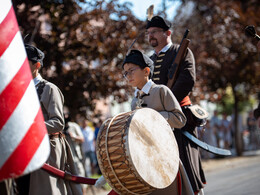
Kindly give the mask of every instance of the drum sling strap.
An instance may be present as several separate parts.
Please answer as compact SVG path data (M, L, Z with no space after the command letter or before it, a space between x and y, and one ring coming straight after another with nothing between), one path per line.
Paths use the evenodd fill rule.
M181 131L183 135L198 146L203 149L214 154L218 155L227 156L231 155L231 151L229 150L224 149L215 147L210 145L206 143L201 141L187 131Z

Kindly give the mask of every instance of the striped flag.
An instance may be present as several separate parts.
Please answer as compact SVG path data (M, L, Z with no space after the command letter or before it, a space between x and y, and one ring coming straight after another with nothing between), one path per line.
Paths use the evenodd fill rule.
M14 10L12 6L11 0L1 0L0 3L0 181L4 179L16 177L30 172L40 168L48 158L50 150L49 140L40 105L32 78L30 69L22 39L16 19Z

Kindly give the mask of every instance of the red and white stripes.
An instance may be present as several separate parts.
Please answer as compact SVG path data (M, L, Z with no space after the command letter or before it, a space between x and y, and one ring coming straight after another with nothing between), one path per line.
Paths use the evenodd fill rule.
M0 82L0 181L7 178L16 177L28 173L41 167L48 157L50 149L48 136L39 102L32 78L22 39L18 26L13 8L10 0L1 0L0 3Z

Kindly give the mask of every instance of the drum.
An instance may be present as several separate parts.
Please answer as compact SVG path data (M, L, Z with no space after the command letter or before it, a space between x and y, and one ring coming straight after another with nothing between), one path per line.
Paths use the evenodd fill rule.
M174 180L177 174L179 166L179 153L177 144L174 135L170 126L160 113L150 108L142 108L129 112L119 114L104 122L100 128L97 139L96 152L100 169L104 177L111 187L119 194L148 194L157 189L162 189L168 187Z

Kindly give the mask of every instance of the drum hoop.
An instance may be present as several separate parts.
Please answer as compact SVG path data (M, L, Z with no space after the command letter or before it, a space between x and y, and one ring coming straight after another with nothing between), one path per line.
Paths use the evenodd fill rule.
M115 118L126 113L125 111L125 113L121 113L113 117L110 121L106 130L105 145L107 157L108 162L111 168L111 170L119 184L128 192L131 194L137 195L139 194L130 191L122 184L117 176L111 163L110 158L108 151L108 143L107 145L108 141L107 143L108 135L108 131L112 123Z
M105 169L103 166L102 160L101 159L99 155L99 151L97 147L96 149L96 152L98 163L100 167L100 169L102 173L102 174L105 178L107 182L110 186L114 186L113 185L110 181L105 172L104 174L103 172ZM102 132L104 129L105 131L104 127L107 122L108 121L111 119L106 119L108 120L105 120L100 128L101 130L102 128L102 131L97 132L99 133L98 134L97 138L98 138L99 138L102 133ZM96 145L98 146L100 141L99 140L99 139L97 139L97 142ZM116 190L115 191L118 193Z

